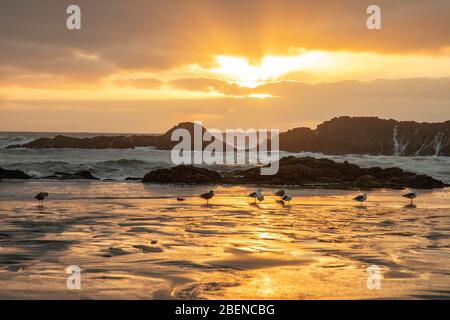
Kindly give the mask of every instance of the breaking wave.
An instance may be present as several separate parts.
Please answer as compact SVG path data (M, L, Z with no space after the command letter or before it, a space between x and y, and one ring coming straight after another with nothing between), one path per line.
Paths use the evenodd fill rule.
M108 179L120 181L130 177L140 178L152 170L174 166L169 151L146 147L131 149L95 149L91 150L77 149L47 149L43 150L29 149L5 149L5 146L18 143L22 143L40 137L35 134L1 133L0 138L0 167L11 169L19 169L37 178L44 177L58 171L65 172L74 172L82 170L89 170L96 176L102 179ZM417 156L409 157L401 156L405 144L393 131L393 138L397 139L396 152L397 156L341 155L326 155L319 153L304 152L300 153L294 153L280 152L281 157L292 155L299 157L304 156L309 156L317 158L327 158L339 162L347 161L363 167L398 167L416 173L429 175L446 183L450 183L450 157L424 156ZM441 142L439 134L433 141L435 149L439 151ZM213 166L212 169L219 170L228 170L232 167L220 166ZM41 136L50 136L51 134Z

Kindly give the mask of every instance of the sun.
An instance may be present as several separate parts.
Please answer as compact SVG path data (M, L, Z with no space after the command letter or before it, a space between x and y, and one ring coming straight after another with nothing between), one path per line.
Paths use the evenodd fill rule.
M216 56L216 62L217 66L209 71L224 77L228 80L237 84L242 87L251 88L255 88L268 82L277 80L282 76L291 72L317 68L321 66L327 58L326 53L315 51L309 52L294 56L266 56L262 58L259 64L250 64L248 59L243 57L237 57L220 55Z

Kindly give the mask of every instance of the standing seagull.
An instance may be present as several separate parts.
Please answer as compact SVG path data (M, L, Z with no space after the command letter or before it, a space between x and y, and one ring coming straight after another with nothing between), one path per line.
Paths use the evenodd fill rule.
M291 201L293 197L292 196L290 193L286 193L288 194L285 194L282 198L283 201L287 202Z
M258 192L256 199L260 202L264 201L264 195L260 192L259 194Z
M273 194L280 197L284 197L286 193L284 189L282 189L278 191Z
M38 194L35 197L39 202L42 206L44 200L48 197L48 193L46 192L42 192Z
M367 194L365 193L361 195L359 195L353 198L353 200L358 202L362 203L367 200Z
M214 196L214 192L215 191L211 190L207 193L201 194L200 197L206 200L207 200L207 204L209 204L209 199L210 199Z
M260 202L264 200L264 197L262 193L260 192L263 190L259 189L255 192L253 192L248 195L250 197L255 199L255 204L257 199L259 202L260 200Z
M405 194L401 196L404 197L411 200L410 206L411 205L412 207L413 203L413 198L414 200L417 196L418 195L414 192L410 192L412 193Z

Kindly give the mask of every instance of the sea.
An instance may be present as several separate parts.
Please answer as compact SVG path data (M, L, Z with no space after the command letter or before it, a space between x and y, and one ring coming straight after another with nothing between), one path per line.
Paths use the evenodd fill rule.
M131 149L37 149L6 149L7 146L15 144L23 144L41 137L53 137L60 134L74 137L83 138L101 135L112 136L120 134L104 133L42 133L4 132L0 135L0 167L7 169L16 169L21 170L35 178L40 178L56 172L74 172L82 170L90 170L93 175L103 180L123 181L128 177L140 178L150 171L161 168L167 168L173 166L171 158L171 152L166 150L158 150L151 147L142 147ZM446 183L450 183L450 157L428 156L421 156L409 157L403 156L361 155L354 154L342 155L329 155L307 152L295 153L281 152L280 157L292 155L299 157L308 156L318 158L327 158L339 162L347 161L363 167L398 167L419 174L426 174ZM217 169L227 170L225 166L218 166Z
M362 205L352 200L358 191L337 190L286 189L294 198L288 203L282 203L274 194L275 188L261 188L266 198L258 204L247 195L255 189L250 186L168 185L144 184L137 181L125 181L125 177L140 177L152 170L172 166L170 152L149 148L93 150L69 149L5 149L8 145L22 143L41 137L52 137L58 133L0 133L0 168L23 170L37 179L57 171L72 172L87 169L103 180L81 180L59 181L40 179L1 181L0 186L0 299L425 299L450 299L450 189L420 190L413 204L402 196L407 190L375 190L368 192L368 200ZM355 155L333 156L310 153L299 153L293 155L331 158L336 161L347 161L363 166L399 167L413 172L430 175L445 182L450 183L450 159L443 157L398 157ZM73 270L79 270L80 290L75 290L67 285ZM207 203L198 196L213 187L216 195ZM37 202L34 195L44 191L50 195L42 204ZM65 134L77 137L89 137L97 134Z

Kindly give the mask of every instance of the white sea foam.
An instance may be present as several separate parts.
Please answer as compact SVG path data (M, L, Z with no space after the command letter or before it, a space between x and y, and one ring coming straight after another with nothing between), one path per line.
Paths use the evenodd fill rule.
M71 172L82 170L91 170L93 174L102 179L122 180L128 177L142 177L151 170L173 166L170 155L170 151L158 150L151 148L87 150L81 149L46 149L42 150L26 149L5 149L4 146L35 139L40 136L36 134L25 134L1 133L0 138L0 167L22 170L33 176L38 177L49 175L56 171ZM398 167L419 174L426 174L450 184L450 157L416 156L412 157L398 156L340 155L326 155L319 153L304 152L300 153L293 153L281 152L280 157L291 155L299 157L304 156L309 156L317 158L327 158L340 162L347 161L363 167ZM221 170L231 169L233 167L221 166L214 166L210 168ZM436 139L436 149L439 149L439 139ZM398 149L400 155L402 148L399 144ZM56 134L47 134L43 136L53 136Z

